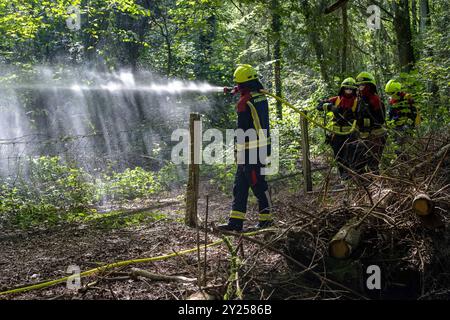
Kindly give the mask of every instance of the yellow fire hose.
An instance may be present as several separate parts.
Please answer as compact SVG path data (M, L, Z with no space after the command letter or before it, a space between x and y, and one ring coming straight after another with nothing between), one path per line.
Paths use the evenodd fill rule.
M195 252L199 249L197 247L195 248L189 249L182 251L160 256L121 261L114 263L109 264L85 271L80 273L80 277L85 277L96 273L103 272L110 269L131 265L132 264L145 263L164 260L189 253ZM69 276L36 284L17 288L1 292L0 291L0 295L4 295L11 294L21 293L33 290L41 289L65 282L74 275ZM253 236L264 232L272 230L270 229L265 229L241 234L248 236ZM220 244L225 241L221 239L206 245L207 248L215 246ZM200 248L205 248L205 246L201 244Z
M298 108L293 105L284 99L273 94L265 90L260 90L260 93L262 93L275 99L286 105L306 119L310 122L323 129L337 135L347 135L353 132L358 130L356 126L356 119L353 123L351 127L351 130L346 132L341 132L335 131L323 125L309 117L303 112Z

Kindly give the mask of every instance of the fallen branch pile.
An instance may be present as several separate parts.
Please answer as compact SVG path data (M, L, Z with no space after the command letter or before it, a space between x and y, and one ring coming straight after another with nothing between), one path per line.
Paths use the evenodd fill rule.
M363 176L355 176L352 185L357 186L357 191L349 191L345 193L328 193L319 198L315 197L300 207L297 198L286 204L286 210L292 211L295 217L287 225L291 227L286 233L284 245L286 253L317 273L344 285L371 298L389 299L394 298L405 299L450 298L450 234L448 229L450 218L450 151L448 138L429 137L414 145L390 164L384 164L385 169L381 175L367 174ZM381 273L381 290L371 290L367 287L368 269L372 265L379 266ZM322 287L324 283L306 272L302 278L311 287ZM298 269L298 265L287 261L293 269Z

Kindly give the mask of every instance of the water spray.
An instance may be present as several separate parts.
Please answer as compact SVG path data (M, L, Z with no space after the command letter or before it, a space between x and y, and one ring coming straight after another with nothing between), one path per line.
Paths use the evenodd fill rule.
M194 83L192 82L188 84L181 81L172 81L164 84L156 83L152 83L148 85L130 85L119 82L114 82L110 81L109 83L98 85L82 85L77 83L69 85L46 85L36 84L12 85L2 86L3 89L13 89L18 90L22 89L27 90L39 90L43 91L48 90L67 90L75 92L92 91L108 91L112 93L117 92L146 92L158 94L181 94L191 92L209 93L210 92L223 92L223 87L213 86L207 83Z

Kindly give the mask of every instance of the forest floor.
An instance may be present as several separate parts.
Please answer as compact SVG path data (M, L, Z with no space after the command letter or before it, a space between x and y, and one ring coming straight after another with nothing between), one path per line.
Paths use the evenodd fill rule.
M231 194L223 192L208 181L202 181L198 206L199 219L206 221L206 195L209 195L207 238L205 242L205 230L187 227L184 223L184 189L174 190L157 198L142 200L120 206L110 205L98 209L100 213L84 220L36 230L10 230L3 228L0 232L0 292L11 289L66 277L68 266L76 265L83 271L120 261L169 255L174 256L157 261L131 264L106 270L81 278L81 289L71 291L64 282L46 288L8 295L0 295L0 299L185 299L200 291L199 282L193 279L207 279L201 287L214 298L249 299L450 299L450 231L450 179L450 158L446 155L449 145L447 140L433 146L425 145L426 156L421 155L412 157L406 162L400 159L380 176L356 176L344 191L330 191L337 181L334 171L325 169L320 175L313 192L302 192L302 178L298 174L270 183L276 226L271 232L248 236L231 236L229 242L211 228L215 224L226 222L231 202ZM342 260L330 257L330 240L353 219L357 219L361 234L359 243L347 258ZM412 208L413 200L418 192L426 192L434 203L433 213L426 217L417 216ZM366 291L366 267L376 264L383 272L383 290ZM158 280L136 274L135 268L165 276L183 276L183 281ZM253 225L257 219L256 201L253 195L249 202L247 227ZM207 249L206 265L202 244L220 240L225 241ZM184 254L182 250L195 249L200 245L200 256L196 251ZM408 174L413 167L415 174ZM360 184L363 180L371 184Z
M197 230L184 225L184 203L183 190L178 190L157 199L150 199L120 208L129 210L121 214L111 215L85 223L76 223L64 224L51 228L26 231L20 230L3 230L0 234L0 291L64 277L71 274L66 272L69 266L76 265L83 271L118 261L159 256L197 247ZM197 285L192 283L157 281L147 279L122 277L135 267L164 275L173 275L198 278L198 258L195 252L152 263L136 264L81 278L82 289L77 291L69 290L64 283L45 288L12 295L0 296L0 299L185 299L199 290ZM244 276L245 281L241 285L247 299L288 298L296 298L289 289L283 293L283 279L287 280L290 273L283 256L260 248L257 244L245 243L243 263L249 266L246 271L251 277ZM222 297L225 293L230 272L230 264L229 251L224 244L207 249L207 286L212 294ZM222 223L226 221L232 197L214 189L207 183L202 183L201 194L209 193L209 212L208 223ZM252 221L246 221L250 225L257 222L255 199L249 203L253 210L247 215ZM205 198L201 197L198 205L199 215L204 221L205 213ZM208 233L208 243L221 239L220 235ZM281 210L276 220L282 224L286 219L282 216L288 212ZM278 189L278 194L273 198L275 205L278 198L286 196ZM204 243L204 231L200 232L200 243ZM120 207L102 208L107 212ZM200 260L204 259L203 249ZM255 237L263 239L263 234ZM281 186L282 182L274 185ZM144 209L149 207L157 209Z

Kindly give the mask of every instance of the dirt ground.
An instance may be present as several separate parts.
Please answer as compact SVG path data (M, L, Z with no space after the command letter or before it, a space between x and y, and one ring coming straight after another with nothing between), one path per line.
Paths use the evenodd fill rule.
M81 278L81 290L69 290L65 282L45 288L17 294L0 295L0 299L67 299L86 300L111 299L130 300L145 299L160 300L185 299L200 291L197 282L173 282L130 276L134 267L160 275L202 278L206 269L206 284L202 287L217 300L225 297L251 299L356 299L362 298L343 287L337 288L328 282L304 281L312 269L322 272L322 279L331 273L320 271L325 262L328 239L348 220L349 209L362 210L359 205L352 205L354 199L361 198L357 192L349 199L350 191L332 193L321 201L318 190L305 194L295 176L287 180L270 183L274 213L277 229L271 234L259 234L253 237L259 244L237 236L229 237L232 248L236 253L233 260L229 248L224 243L208 248L205 268L203 247L199 258L196 251L158 261L128 265ZM35 229L26 231L0 228L0 292L68 276L67 269L74 264L84 271L115 262L166 255L197 247L198 233L200 245L204 243L204 232L184 226L184 190L174 190L171 194L162 195L157 199L147 199L120 206L110 205L99 209L101 216L97 219L81 223L66 223L55 227ZM404 230L398 227L394 228L378 216L371 217L366 234L354 262L370 258L375 254L390 267L393 253L396 261L403 266L407 261L416 262L425 267L413 269L422 276L422 298L433 297L444 299L448 296L448 274L442 273L448 260L448 211L438 208L446 227L435 231L424 228L413 215L401 213L392 216L407 224L405 238L395 237L396 244L385 234ZM197 212L203 224L206 218L206 197L209 193L207 244L222 239L223 235L213 232L211 226L226 222L231 202L231 196L202 182ZM296 259L305 265L300 268L292 267L292 260L289 264L282 252L293 254L284 238L291 227L301 236L297 242L303 249L311 249L311 257L302 253ZM252 226L257 220L257 205L253 195L249 200L246 226ZM389 284L403 285L402 279L391 278ZM238 264L237 278L232 278L233 263ZM354 277L359 282L366 273L360 272ZM353 266L353 257L347 265ZM273 244L272 248L267 248L267 243Z
M169 254L197 247L197 231L183 225L184 201L182 197L178 197L175 203L157 209L159 220L128 226L105 228L105 224L66 224L51 228L26 231L20 230L0 230L0 291L60 278L70 275L66 272L69 266L75 265L84 271L106 264L124 260L152 257ZM196 278L198 274L197 253L196 252L151 263L136 264L81 278L82 289L77 291L67 289L65 283L55 285L47 288L16 294L0 296L0 299L184 299L198 290L197 284L178 282L156 281L148 279L123 279L123 275L134 267L165 275L174 275ZM283 270L286 266L282 256L262 250L253 244L245 244L244 257L248 272L252 274L241 283L247 298L262 299L271 297L274 292L267 280L273 279L279 288L283 277ZM222 296L226 290L230 266L229 250L222 244L208 249L207 254L207 286L213 295ZM224 222L228 213L231 197L209 189L210 194L209 221L217 223ZM199 200L199 216L205 220L205 198ZM208 243L219 240L221 235L208 234ZM136 213L140 215L154 215L155 209ZM151 206L152 201L147 201L142 207ZM202 244L204 238L202 230L200 238ZM202 249L201 262L205 258ZM250 214L250 218L255 219L256 215ZM261 280L256 275L263 275ZM133 212L126 217L133 216Z

